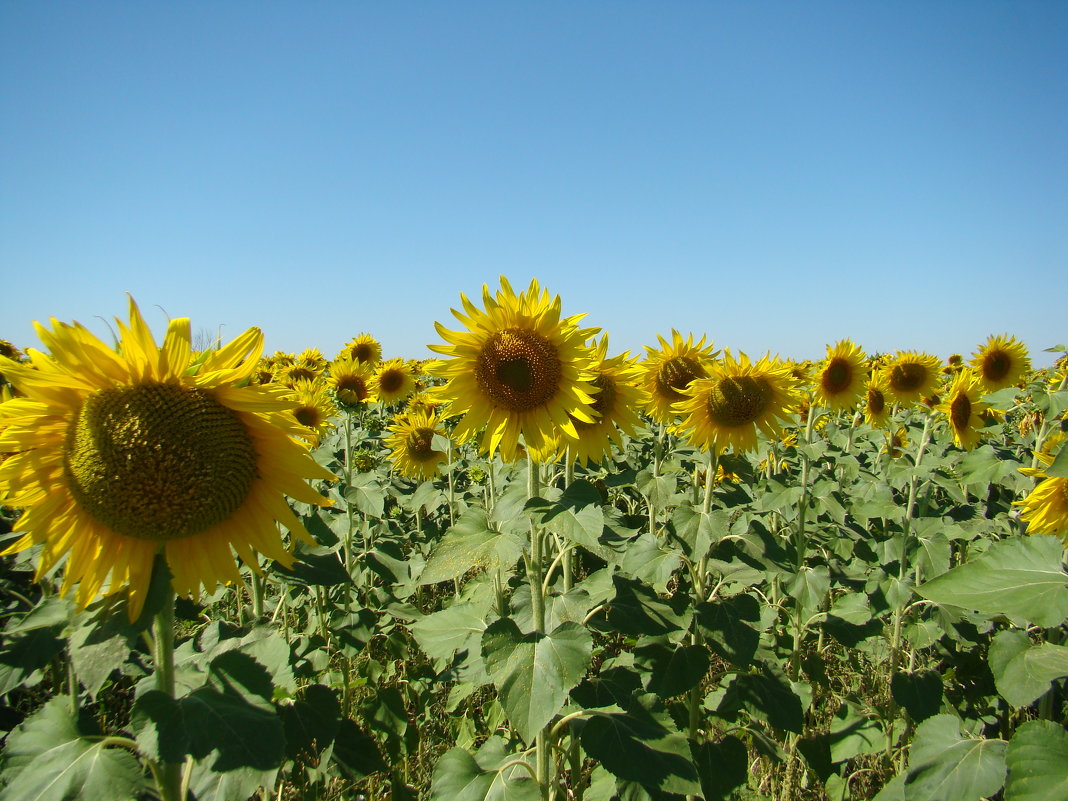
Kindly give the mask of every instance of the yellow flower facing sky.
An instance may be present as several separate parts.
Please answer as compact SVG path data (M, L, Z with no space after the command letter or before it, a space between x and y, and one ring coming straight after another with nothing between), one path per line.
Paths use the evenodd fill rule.
M375 371L372 384L372 391L377 401L384 404L392 404L406 399L417 390L417 376L411 364L404 359L394 358L380 364Z
M461 293L464 312L452 311L467 330L454 332L435 322L438 333L449 344L429 346L434 351L448 357L428 364L428 373L447 380L447 384L429 389L431 395L449 403L448 416L461 416L453 435L461 442L474 438L485 427L480 443L482 450L492 456L499 449L506 462L516 459L521 436L531 451L539 452L561 431L577 437L573 421L596 422L588 409L596 395L589 351L583 344L600 329L578 327L583 315L561 319L560 296L551 297L535 280L518 296L502 275L501 288L492 296L487 285L483 287L483 311Z
M720 360L711 367L709 377L695 380L686 388L684 400L674 405L674 410L684 418L677 428L680 433L685 433L695 446L707 450L722 451L729 446L741 451L756 450L758 429L770 437L778 437L782 431L781 418L795 410L801 400L797 385L788 365L766 356L754 363L742 352L736 360L728 349Z
M936 392L940 377L941 363L937 357L929 354L912 351L897 351L894 357L881 371L886 383L885 393L892 401L903 404L919 402L926 396L932 395Z
M362 333L350 341L338 354L337 359L350 358L356 362L373 366L381 361L382 353L381 344L372 336L366 333Z
M847 338L827 348L827 357L820 364L815 379L815 392L817 400L827 408L833 410L853 409L864 389L868 373L867 360L862 350Z
M658 334L660 348L645 346L647 353L645 358L640 364L640 382L648 398L647 412L658 422L671 423L677 414L673 405L686 399L685 390L694 379L707 377L718 352L713 350L713 342L706 345L704 336L694 345L692 332L684 340L678 331L672 329L672 342L668 342Z
M987 392L991 392L1014 385L1031 369L1031 363L1025 346L1013 336L1003 335L991 335L985 344L979 347L970 362Z
M946 416L956 445L965 450L972 450L980 439L980 430L985 424L983 413L991 407L980 400L983 393L982 384L971 370L962 369L955 377L946 393L943 401L934 407Z
M0 358L0 368L25 395L0 406L0 451L15 452L0 465L0 495L7 504L25 509L14 528L23 534L5 553L12 553L43 543L37 574L38 580L65 559L62 593L77 587L76 602L82 608L98 596L125 592L131 620L143 606L156 553L163 552L177 593L192 597L221 583L240 580L232 551L254 567L258 552L289 566L293 560L279 534L276 521L298 537L314 543L283 495L311 504L329 505L304 479L334 479L308 456L306 446L294 439L303 431L290 412L294 405L269 388L245 384L256 371L263 338L259 329L251 328L228 345L204 354L192 371L189 319L172 319L160 349L131 298L129 326L119 319L121 342L117 353L78 324L68 325L52 320L53 331L37 324L37 334L51 354L31 350L29 366Z

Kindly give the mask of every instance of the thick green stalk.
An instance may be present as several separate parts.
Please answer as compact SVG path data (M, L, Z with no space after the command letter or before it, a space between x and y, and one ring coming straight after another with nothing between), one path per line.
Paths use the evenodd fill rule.
M545 634L545 608L542 584L542 538L539 526L531 520L530 531L530 552L528 576L535 632ZM546 801L551 797L554 778L552 769L553 763L549 750L549 724L537 733L535 742L536 756L535 770L542 798ZM540 490L540 466L528 453L528 500L539 496Z
M167 593L160 611L155 617L154 623L155 663L155 688L174 699L175 693L174 648L174 617L175 593L168 580ZM159 777L158 788L161 801L184 801L181 786L181 774L182 764L163 761L159 764Z

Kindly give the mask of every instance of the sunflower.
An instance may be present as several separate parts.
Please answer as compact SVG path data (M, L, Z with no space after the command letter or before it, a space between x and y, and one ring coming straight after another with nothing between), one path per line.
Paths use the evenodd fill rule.
M866 398L864 417L869 424L876 427L880 427L886 424L890 412L887 394L888 390L886 380L880 372L875 372L870 376L865 393Z
M335 427L331 419L339 413L337 407L329 393L327 385L321 381L301 381L296 383L288 397L298 405L291 411L299 424L306 429L302 436L314 448L322 437Z
M15 361L22 361L24 357L23 352L11 342L5 339L0 339L0 355L8 359Z
M693 380L707 377L711 366L718 353L711 342L706 345L704 336L694 345L692 333L684 340L677 330L672 329L672 340L670 344L659 334L660 349L645 345L646 357L641 364L640 383L648 397L646 409L657 422L670 423L675 419L674 404L687 399L684 391Z
M324 371L308 363L298 361L293 363L282 365L275 370L274 381L283 386L292 389L300 382L314 382L321 378Z
M534 279L523 293L517 295L502 275L500 288L493 297L487 285L483 287L484 312L461 293L464 313L452 312L468 330L454 332L435 322L436 330L450 344L429 346L433 351L453 358L434 361L428 367L429 373L448 380L443 386L432 388L429 394L450 403L449 416L463 416L453 433L460 442L473 438L485 426L480 448L492 456L499 447L504 459L511 462L517 457L520 435L528 446L538 450L558 429L575 438L574 420L596 422L587 408L595 401L589 351L583 344L600 329L578 327L583 315L561 319L560 296L551 297Z
M827 408L833 410L853 409L862 391L867 374L866 358L862 350L849 339L838 341L833 347L827 345L827 357L819 366L815 382L816 398Z
M296 362L313 370L319 374L324 372L328 364L328 362L318 348L307 348L296 357Z
M1055 456L1041 452L1036 454L1043 467L1038 469L1022 468L1020 471L1040 479L1039 483L1026 498L1013 504L1021 507L1020 519L1027 523L1027 532L1033 534L1051 534L1061 536L1068 547L1068 477L1049 477L1045 471L1054 461Z
M1025 346L1013 336L1003 335L991 335L985 344L976 351L971 362L985 390L989 392L1015 385L1031 368L1031 363Z
M372 368L368 365L355 361L351 358L345 357L336 360L330 364L327 384L333 387L337 401L347 406L355 406L372 398L372 383L373 375Z
M963 357L959 354L951 354L947 359L946 365L942 369L942 374L953 375L958 373L964 368L963 361Z
M739 451L751 451L757 447L757 429L771 437L778 437L783 430L779 418L794 410L801 400L796 379L791 375L789 366L767 355L754 364L743 352L737 361L727 348L721 360L711 367L709 378L696 379L685 389L685 399L672 407L684 418L676 430L687 435L693 445L708 450L715 448L722 450L730 445Z
M887 441L882 451L890 454L891 458L900 458L909 443L907 428L903 427L899 427L894 433L887 432Z
M97 596L125 592L131 620L139 615L150 581L154 556L161 551L169 566L175 591L192 598L222 582L241 580L230 549L254 567L257 551L288 566L293 562L277 531L276 520L298 537L314 543L283 497L283 493L308 504L331 504L306 484L304 478L333 479L332 475L308 457L306 447L292 438L302 431L288 411L294 405L267 388L244 385L256 370L263 333L253 327L228 345L204 355L197 368L192 369L189 319L171 320L162 349L158 348L134 301L130 299L130 325L118 320L122 343L116 353L79 324L68 325L52 320L54 331L37 324L37 333L52 355L31 351L32 368L0 357L0 366L26 397L7 401L0 416L0 451L16 451L0 465L0 497L25 510L14 529L24 533L4 554L43 544L37 575L38 581L66 556L62 593L77 585L76 602L82 609Z
M600 463L611 450L613 441L622 448L622 432L632 437L642 422L637 412L645 403L644 391L634 382L636 367L626 352L612 358L606 358L609 338L605 335L591 349L593 360L593 383L598 389L592 405L595 421L591 423L574 417L573 421L577 437L562 434L562 445L569 449L572 459L589 464Z
M980 401L983 391L982 384L973 372L963 368L956 376L946 393L945 400L933 407L946 415L953 434L955 444L962 449L971 450L979 441L980 435L979 429L985 425L984 412L989 408L989 404Z
M398 472L407 477L429 481L440 473L439 465L447 459L447 452L433 449L434 435L447 436L436 415L424 410L416 410L408 413L397 415L388 428L388 433L383 442L390 451L389 458Z
M404 359L394 358L380 364L374 373L372 385L374 394L378 402L388 405L404 400L416 391L416 374L411 367Z
M937 387L941 366L940 361L933 355L911 351L897 351L893 359L882 368L882 374L886 380L886 394L893 401L904 404L920 401L925 396L934 394Z
M347 357L356 362L363 364L374 365L381 361L382 351L380 343L368 333L362 333L350 341L347 345L343 347L337 358L341 359Z
M443 405L442 401L432 396L424 390L411 395L406 402L405 412L409 414L420 410L430 413L437 414Z

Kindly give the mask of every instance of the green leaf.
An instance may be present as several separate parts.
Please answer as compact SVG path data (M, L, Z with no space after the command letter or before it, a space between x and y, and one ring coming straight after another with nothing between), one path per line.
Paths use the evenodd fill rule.
M342 718L335 736L332 758L349 778L358 780L378 772L388 771L388 767L375 740L352 720Z
M1068 576L1060 566L1064 548L1060 538L1047 535L1033 535L997 541L980 557L956 568L916 588L920 595L936 603L974 610L987 615L1000 615L1026 620L1043 627L1055 627L1068 618Z
M656 643L635 648L635 664L649 671L646 675L646 690L663 698L672 698L698 685L709 669L710 659L708 648L700 644L671 646Z
M697 770L693 762L687 739L661 720L638 706L629 713L594 712L582 728L581 743L588 756L596 760L617 777L668 792L682 794L701 792Z
M674 496L677 482L675 474L659 475L654 475L652 469L644 468L635 476L635 486L655 508L662 509L668 506Z
M1020 726L1009 743L1006 756L1008 775L1005 787L1005 801L1045 801L1068 798L1068 734L1061 725L1045 720L1034 720Z
M433 550L418 580L418 585L427 585L458 578L470 570L481 567L490 570L513 565L522 553L522 544L511 535L501 533L490 527L484 510L473 507L467 510L445 534Z
M352 504L360 511L372 519L377 519L383 517L385 494L380 484L378 473L371 473L360 473L352 477L352 483L344 492L345 500Z
M911 718L918 723L937 714L942 705L943 687L941 675L936 670L911 673L895 673L891 680L891 690L894 701L900 706L906 709Z
M1048 691L1053 681L1068 675L1068 647L1049 643L1044 643L1038 646L1028 647L1014 655L1000 670L994 671L995 682L999 693L1015 707L1023 707L1030 704Z
M341 714L340 704L334 691L322 684L312 684L303 688L298 699L280 709L286 742L286 756L290 759L299 759L309 762L315 760L324 749L333 743L338 731Z
M409 627L421 649L432 659L449 659L459 650L477 648L478 639L486 627L484 617L487 610L469 602L456 604L421 618Z
M335 586L343 584L352 583L352 579L346 571L336 552L325 549L307 549L300 552L291 567L287 569L277 562L272 562L271 571L287 583L300 586Z
M960 721L955 715L939 714L926 720L917 727L910 754L908 772L905 784L905 798L909 801L971 801L993 795L1001 788L1005 780L1006 766L1005 752L1008 744L1001 740L975 739L964 737L961 732Z
M601 494L591 482L579 479L573 482L553 504L541 498L534 498L526 505L534 520L544 526L550 531L584 547L600 556L604 550L599 541L604 525L604 516L601 506Z
M482 635L482 651L487 673L492 678L509 721L526 743L532 743L535 735L562 709L569 692L582 680L590 663L592 652L592 637L587 629L575 623L565 622L549 634L535 633L523 634L510 618L500 618L488 627Z
M801 699L791 687L785 675L775 668L764 665L762 673L736 675L729 679L718 708L721 713L730 713L744 708L755 718L766 721L776 728L801 734L804 712Z
M463 748L453 748L442 756L434 768L430 796L431 801L538 801L541 797L538 785L523 768L513 768L503 771L486 767ZM479 753L490 745L488 740Z
M678 549L664 546L657 538L647 532L644 532L627 545L621 565L622 570L638 580L646 583L658 592L666 592L668 584L681 562Z
M661 601L654 590L641 582L615 574L612 578L616 596L607 604L603 614L592 619L600 627L627 635L640 635L659 636L686 629L693 612L681 605L687 600L682 598L677 612L669 603Z
M224 772L217 772L203 762L194 762L190 782L191 795L195 795L196 801L241 801L257 795L262 788L270 788L274 786L278 770L272 769L263 771L251 768L238 768Z
M282 723L274 710L254 705L238 694L221 692L210 685L195 690L179 700L192 755L199 760L217 749L218 755L212 765L212 770L218 772L247 767L259 770L269 770L279 766L285 754L285 739Z
M703 795L705 801L727 801L734 789L746 785L749 765L748 751L744 743L734 735L727 735L719 743L703 742L692 747L694 761L698 771Z
M750 623L760 624L760 605L754 597L742 594L714 602L701 602L696 609L698 627L713 651L738 667L749 667L758 648L760 634Z
M878 720L863 715L851 704L846 703L839 707L832 719L828 736L829 740L831 760L836 764L858 756L882 752L886 746L886 734Z
M829 569L825 566L821 565L814 567L803 567L794 575L790 579L786 587L788 594L799 602L802 609L813 612L821 606L830 588L830 576Z
M58 695L47 702L8 736L3 756L3 771L0 777L5 784L0 793L0 801L78 801L83 798L104 801L135 801L148 787L136 758L126 749L106 746L88 721L76 722L69 714L70 698Z
M143 693L135 699L131 714L131 726L140 750L157 761L180 763L190 751L190 739L186 729L182 708L178 701L165 692L153 689Z

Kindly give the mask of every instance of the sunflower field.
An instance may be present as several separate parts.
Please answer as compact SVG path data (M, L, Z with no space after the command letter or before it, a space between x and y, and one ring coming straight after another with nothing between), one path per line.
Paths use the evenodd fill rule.
M0 342L0 734L0 801L338 801L353 799L460 801L817 801L1067 801L1068 792L1068 347L1055 346L1052 367L1035 370L1022 342L994 334L968 358L911 351L868 355L849 339L830 345L819 363L757 358L673 330L639 357L611 352L607 334L561 312L561 300L534 282L518 294L504 278L477 302L462 295L456 330L439 323L433 361L386 358L372 334L358 335L331 361L316 349L265 357L259 329L194 352L188 319L173 319L160 346L133 302L113 344L73 322L36 327L47 353Z

